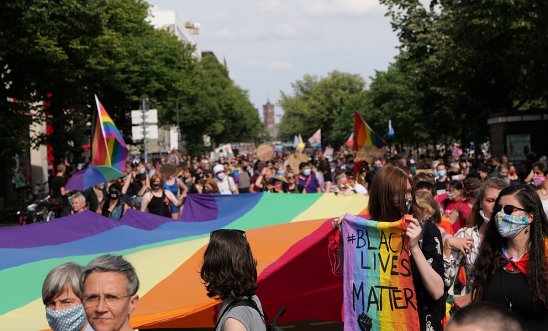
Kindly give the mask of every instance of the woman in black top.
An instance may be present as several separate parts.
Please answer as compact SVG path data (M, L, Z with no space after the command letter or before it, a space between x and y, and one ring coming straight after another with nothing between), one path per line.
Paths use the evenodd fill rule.
M102 208L102 215L109 218L113 220L120 220L123 216L129 207L121 198L122 192L122 186L116 182L109 186L109 193L104 202Z
M151 190L144 195L141 207L141 211L145 212L148 211L149 213L161 216L170 217L171 219L171 211L169 206L170 202L177 206L182 206L183 195L179 198L175 197L172 192L163 189L163 177L159 174L154 174L150 180L151 186Z
M477 301L490 301L504 305L507 309L516 313L521 318L528 330L548 330L548 289L547 252L548 222L539 197L531 186L518 184L503 189L499 194L474 267L473 277L472 300Z
M441 234L436 225L431 222L420 221L409 215L414 199L414 195L412 182L403 169L391 165L387 165L377 172L371 184L368 208L372 220L387 222L393 222L405 218L409 223L406 232L409 242L413 280L417 296L417 306L421 330L443 331L441 321L444 316L445 299L446 293L443 278L444 273L441 246Z

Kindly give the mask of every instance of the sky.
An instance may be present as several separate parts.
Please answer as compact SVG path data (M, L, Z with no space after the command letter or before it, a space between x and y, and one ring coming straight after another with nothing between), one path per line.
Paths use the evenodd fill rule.
M204 0L197 1L176 0L147 0L161 10L174 10L182 22L196 22L200 24L199 34L190 36L201 51L213 51L220 61L226 59L230 76L238 86L248 91L251 101L262 117L262 107L268 100L276 106L278 124L283 111L278 104L280 93L293 94L292 84L308 74L324 77L334 70L354 74L359 74L369 83L376 70L384 72L397 54L397 35L391 28L389 18L385 17L386 9L375 0Z

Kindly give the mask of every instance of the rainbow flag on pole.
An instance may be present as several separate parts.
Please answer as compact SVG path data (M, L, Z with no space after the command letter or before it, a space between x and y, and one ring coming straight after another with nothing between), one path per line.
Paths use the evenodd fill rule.
M128 149L122 136L107 112L96 96L95 97L98 113L93 134L92 149L92 157L91 166L111 166L123 172L125 171L125 165L128 153Z
M363 146L374 146L378 148L386 147L386 142L373 131L369 126L363 119L356 110L354 113L354 125L353 148L355 150L359 150Z
M416 294L412 279L410 258L407 241L405 234L407 223L402 220L395 222L377 222L354 216L346 215L342 224L342 234L344 257L344 324L345 330L383 330L387 331L404 330L420 330L417 308Z

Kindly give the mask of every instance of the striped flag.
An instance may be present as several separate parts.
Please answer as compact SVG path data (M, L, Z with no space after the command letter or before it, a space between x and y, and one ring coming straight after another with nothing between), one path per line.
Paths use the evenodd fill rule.
M321 128L317 130L308 140L312 148L321 148Z
M365 122L357 111L355 111L354 116L354 126L353 149L358 150L363 146L374 146L380 148L386 146L386 142L372 130L366 122Z
M111 166L123 172L124 172L128 153L128 149L122 136L107 112L96 96L95 96L98 114L96 119L95 128L93 134L93 138L91 151L92 158L91 165L96 166Z

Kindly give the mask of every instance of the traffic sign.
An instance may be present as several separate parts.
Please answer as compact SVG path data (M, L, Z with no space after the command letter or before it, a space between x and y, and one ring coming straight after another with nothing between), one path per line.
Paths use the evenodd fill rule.
M145 125L146 131L146 138L149 139L158 139L158 126L156 125L147 125L146 127ZM144 136L143 130L143 126L132 126L132 140L135 141L143 140Z
M145 111L145 118L144 122L147 124L154 124L158 123L157 109L152 109ZM141 110L132 110L131 113L132 125L142 125L143 123L143 111Z

